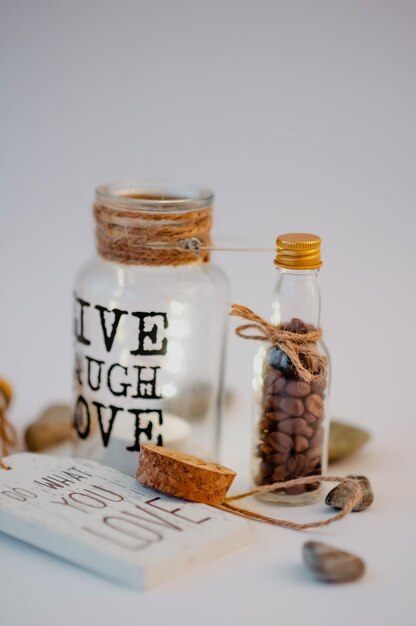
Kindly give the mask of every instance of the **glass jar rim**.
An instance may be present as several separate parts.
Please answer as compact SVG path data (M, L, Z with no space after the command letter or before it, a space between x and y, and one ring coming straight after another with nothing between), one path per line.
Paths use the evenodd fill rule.
M183 185L175 183L171 184L162 180L132 180L117 181L101 185L96 188L96 201L109 206L113 205L128 210L164 212L186 212L211 207L214 199L214 194L210 189L196 185Z

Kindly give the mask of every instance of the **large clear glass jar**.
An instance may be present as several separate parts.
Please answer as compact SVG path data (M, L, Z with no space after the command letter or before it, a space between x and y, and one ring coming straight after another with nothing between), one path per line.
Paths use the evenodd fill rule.
M327 400L329 388L329 357L322 340L308 345L323 357L327 366L323 379L306 382L302 378L285 352L277 346L265 344L259 349L254 362L254 413L252 475L254 484L261 485L325 473L327 467L329 426ZM279 274L272 305L272 323L289 332L302 334L319 329L321 300L318 279L319 268L322 264L320 260L320 238L315 235L289 234L278 237L278 251L276 262ZM261 494L260 498L269 501L287 504L306 504L319 499L321 490L318 482ZM316 358L300 354L302 363L310 372L315 373Z
M94 458L129 474L135 474L141 442L153 442L216 461L218 448L228 286L223 273L209 262L210 232L213 196L210 191L198 188L179 189L133 182L106 185L98 188L94 207L99 254L82 269L76 281L74 307L75 362L74 383L75 390L74 405L75 452L77 456Z

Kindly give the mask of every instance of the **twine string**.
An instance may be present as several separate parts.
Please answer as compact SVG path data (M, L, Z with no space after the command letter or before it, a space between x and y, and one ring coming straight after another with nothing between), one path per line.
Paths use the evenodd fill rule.
M96 222L96 234L98 250L101 256L109 260L125 264L156 265L179 265L209 260L209 252L211 245L210 233L212 222L212 208L208 207L185 212L175 211L173 206L170 212L140 211L99 203L95 203L94 208L94 214ZM200 242L200 249L195 245L194 240Z
M328 366L327 359L318 352L316 344L322 337L322 329L317 328L300 333L288 331L281 325L274 325L255 313L247 307L237 304L233 304L229 315L240 317L250 323L238 326L235 331L238 336L248 340L265 341L281 349L292 363L300 379L306 382L315 381L319 382L326 379Z
M362 489L358 480L352 478L336 476L323 476L317 475L315 476L302 477L282 482L276 482L272 484L259 486L249 491L225 498L222 504L215 507L232 513L240 516L295 530L324 527L341 520L348 515L362 498ZM316 483L335 482L345 486L351 494L340 512L324 520L320 520L304 523L299 523L272 517L262 514L247 508L236 506L233 502L250 496L296 486Z

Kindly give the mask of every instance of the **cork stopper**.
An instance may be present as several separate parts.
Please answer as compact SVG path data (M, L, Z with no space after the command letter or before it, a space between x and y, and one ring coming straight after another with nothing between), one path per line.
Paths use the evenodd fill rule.
M210 463L195 456L188 455L168 448L149 444L141 444L139 465L136 476L137 480L147 486L167 494L195 502L213 505L218 505L222 504L236 475L234 471L218 464Z

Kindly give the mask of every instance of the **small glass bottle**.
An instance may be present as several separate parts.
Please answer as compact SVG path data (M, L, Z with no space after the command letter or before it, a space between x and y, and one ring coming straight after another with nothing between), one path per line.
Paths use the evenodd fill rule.
M226 309L228 298L227 282L222 272L211 264L209 251L213 196L209 190L197 188L175 188L132 181L101 186L97 190L94 208L98 253L81 271L76 281L74 306L75 362L74 424L77 456L94 458L129 474L136 473L140 442L150 442L216 460L219 435L220 403L222 387Z
M278 347L266 344L261 347L256 356L254 366L255 419L252 473L254 484L259 485L288 480L304 476L319 475L326 471L329 422L327 415L327 400L329 380L328 354L321 341L306 344L306 354L299 353L301 363L313 376L316 372L316 353L324 357L325 374L306 383L284 351ZM319 330L321 304L318 273L322 264L320 256L320 239L317 235L303 234L284 234L277 239L277 254L275 263L280 270L272 307L272 323L284 330L301 335ZM274 502L290 504L306 504L320 498L320 484L313 483L262 494L259 498Z

